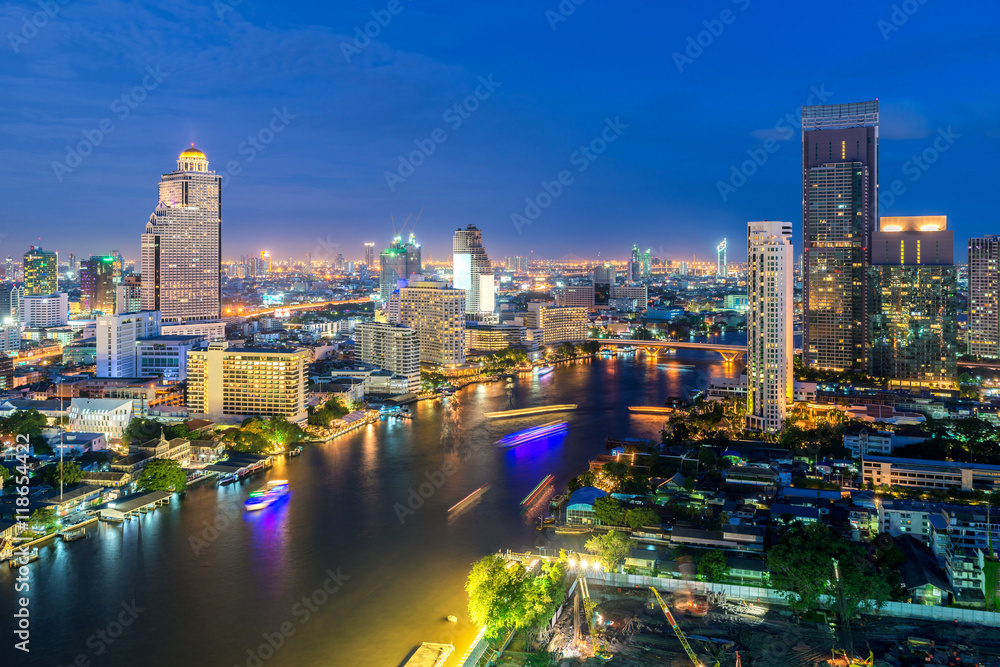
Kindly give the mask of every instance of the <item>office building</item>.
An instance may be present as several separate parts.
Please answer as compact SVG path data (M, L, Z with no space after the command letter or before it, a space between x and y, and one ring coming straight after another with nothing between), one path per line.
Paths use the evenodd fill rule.
M210 419L237 422L248 416L263 416L283 415L290 421L300 421L306 417L305 402L306 368L309 362L310 352L304 349L230 348L228 342L211 342L206 349L190 351L187 356L187 406L190 411Z
M419 345L420 363L439 366L452 366L464 363L465 291L448 287L447 283L427 281L414 281L399 290L401 324L412 329L416 334Z
M717 269L716 273L717 277L728 278L727 247L727 240L724 238L721 243L717 247Z
M375 263L375 242L366 242L364 245L364 265L370 269L374 267Z
M529 302L527 312L521 314L520 322L515 318L515 323L523 326L528 329L541 330L543 339L539 342L543 345L556 345L566 342L576 343L586 339L588 332L586 309L581 307L564 307L556 306L549 302Z
M14 370L13 361L13 357L0 350L0 391L5 391L13 389ZM2 344L3 328L0 326L0 344Z
M969 239L968 244L969 315L968 324L968 354L978 357L994 359L1000 358L1000 236L988 235Z
M593 285L569 285L556 292L556 301L557 305L562 306L581 307L590 310L594 308L595 302L595 289Z
M792 247L792 224L787 222L762 221L748 223L748 276L747 280L748 300L747 324L748 328L747 370L748 384L747 424L752 428L772 432L780 430L793 399L793 383L792 360L794 349L792 337L793 294L792 285L794 267Z
M129 398L120 399L114 398L73 398L67 412L69 430L75 432L102 433L108 441L120 441L124 431L134 414L133 400Z
M161 315L156 311L140 311L135 313L101 316L97 318L96 332L97 346L96 376L104 378L134 378L140 376L137 360L138 347L142 339L161 335Z
M634 244L631 252L630 259L627 265L627 270L626 274L628 282L636 282L641 280L642 263L639 251L636 245Z
M0 324L0 356L15 355L20 349L22 337L20 325L15 324Z
M649 278L652 274L652 260L651 249L647 248L642 255L642 261L641 278Z
M882 217L880 228L872 237L870 277L871 294L870 353L870 374L888 379L892 386L911 388L954 388L957 382L957 358L960 352L958 333L957 273L954 264L954 233L948 229L946 216L918 216L914 217Z
M162 175L159 185L158 204L149 219L141 239L142 310L159 310L164 322L215 320L221 316L221 245L222 177L210 170L206 155L192 146L178 156L176 171Z
M181 322L169 324L165 323L161 325L161 335L168 336L199 336L204 338L209 341L220 341L226 338L225 331L226 327L225 322L219 321L217 322Z
M4 277L5 281L12 282L16 281L16 274L14 266L13 258L9 255L5 258L4 269Z
M17 287L12 283L4 283L0 285L0 326L6 323L16 322L19 320L18 313L18 309L20 300L24 295L24 291L23 287Z
M607 263L602 266L595 267L593 273L593 284L594 298L593 305L598 308L608 308L610 303L612 287L616 284L617 273L614 267Z
M79 274L80 282L80 293L83 310L92 316L113 314L115 310L116 286L115 279L115 256L92 256L88 259L81 262Z
M495 282L491 263L482 242L482 231L473 225L468 225L466 229L459 229L455 231L453 239L453 288L466 291L466 313L475 317L484 313L493 313L495 306Z
M142 308L142 293L141 276L137 275L124 276L122 283L116 286L115 301L115 314L138 312Z
M633 307L628 310L634 312L645 310L648 300L648 287L644 285L629 284L631 285L611 285L611 300L619 302L628 301L633 303Z
M884 486L902 486L929 489L947 490L951 488L956 488L969 493L976 489L992 492L1000 491L1000 465L994 465L920 459L910 459L894 457L868 456L862 459L862 475L865 483L871 482L877 487Z
M165 336L161 335L141 339L137 341L135 349L137 377L161 377L164 382L168 383L185 381L187 376L187 354L197 348L206 339L201 336Z
M410 276L421 273L421 250L411 232L408 242L404 244L400 235L394 238L393 244L380 253L380 277L379 291L380 301L384 302L388 300L389 296L397 287L400 280L409 280Z
M24 296L20 298L18 309L18 317L21 325L27 328L43 328L63 326L68 323L68 294L61 292L43 296Z
M45 296L58 292L58 253L46 251L39 247L32 246L23 258L24 283L25 296Z
M379 322L359 323L355 330L355 359L362 364L369 364L407 379L406 392L418 392L420 387L420 351L415 332L411 328Z
M803 247L805 270L803 286L803 347L805 364L819 369L867 372L868 367L869 275L871 237L877 220L878 178L878 104L877 100L869 102L802 107L803 179Z

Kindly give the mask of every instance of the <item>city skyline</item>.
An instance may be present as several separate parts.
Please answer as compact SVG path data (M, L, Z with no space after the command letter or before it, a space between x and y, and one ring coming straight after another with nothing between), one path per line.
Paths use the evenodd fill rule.
M310 28L301 28L280 8L229 7L220 18L212 7L171 6L177 30L139 46L142 58L111 45L76 62L50 41L95 19L87 13L61 15L34 38L0 57L14 83L33 81L46 90L57 85L46 65L66 67L70 83L49 94L52 110L41 119L7 118L4 180L21 194L0 217L4 250L16 257L32 244L85 256L119 246L127 257L138 256L138 245L129 231L148 217L147 184L180 147L195 142L221 171L227 193L227 219L244 233L224 240L223 257L237 257L249 247L269 247L276 257L334 254L392 236L390 215L399 220L425 209L416 231L432 257L447 255L451 230L473 223L490 235L493 256L604 256L599 232L612 223L628 240L664 258L708 255L720 237L739 238L748 219L798 219L798 127L799 106L880 99L883 147L880 158L883 204L894 215L949 215L959 244L989 232L985 188L968 187L986 168L981 158L1000 142L995 101L982 79L994 76L996 56L977 45L997 7L981 3L961 15L943 7L923 6L899 26L892 23L891 8L865 5L823 16L863 68L827 63L780 9L733 2L734 20L692 47L688 43L719 20L701 8L595 10L591 5L553 23L542 8L500 7L442 19L434 9L408 6L364 49L353 45L354 28L371 19L367 8L316 6ZM518 49L480 49L462 29L443 45L435 43L443 28L518 22ZM510 221L568 166L573 180L531 224L518 227ZM619 44L601 64L577 46L590 33ZM189 41L187 14L205 19L203 46L181 55L177 40ZM577 152L617 120L619 132L593 160ZM256 62L293 69L295 76L279 82L266 64L245 65L240 52L260 49ZM386 86L411 86L420 103L386 102ZM410 172L397 158L422 146L434 151ZM115 9L141 30L156 20L147 11ZM32 110L31 86L14 86L11 106ZM230 91L205 106L190 103L207 88ZM783 40L764 49L748 48L773 31ZM95 142L78 161L69 154L90 135ZM290 60L320 47L323 55L308 64ZM776 69L770 64L794 53L796 66ZM596 82L578 85L576 70L594 72ZM655 75L664 83L656 88L634 85ZM764 68L770 73L765 87L750 73ZM647 24L657 25L657 40L643 40ZM310 100L291 81L311 82ZM466 50L461 66L455 66L451 48ZM340 88L358 104L337 104ZM441 143L429 138L439 126L446 136ZM939 45L932 62L924 45ZM961 188L966 195L951 202L947 198ZM115 129L99 130L105 116ZM467 101L472 112L452 110ZM525 64L551 62L550 70ZM98 186L113 177L115 189Z

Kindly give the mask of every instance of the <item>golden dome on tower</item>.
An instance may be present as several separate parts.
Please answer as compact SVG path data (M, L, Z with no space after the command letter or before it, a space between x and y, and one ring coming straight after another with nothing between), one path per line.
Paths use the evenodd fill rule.
M207 159L203 152L195 148L194 144L192 143L190 148L186 149L179 155L179 159L188 158Z

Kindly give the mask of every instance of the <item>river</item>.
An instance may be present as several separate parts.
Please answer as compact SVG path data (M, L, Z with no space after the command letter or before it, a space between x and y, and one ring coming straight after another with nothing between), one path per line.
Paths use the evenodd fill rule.
M32 665L257 666L265 665L398 667L421 641L454 642L457 650L447 664L453 666L477 633L467 617L464 583L471 562L500 549L559 548L561 537L544 538L531 523L542 507L522 517L519 503L549 473L561 489L594 455L605 452L605 436L658 437L662 417L630 415L628 405L662 405L666 397L704 388L710 376L739 374L742 364L726 368L715 353L683 352L653 361L643 356L571 362L546 375L466 388L446 401L425 401L413 407L414 420L384 421L306 450L301 457L279 461L267 474L238 485L195 487L166 506L122 525L93 524L86 539L42 547L40 560L29 565L30 654L15 652L10 633L3 639L2 664ZM492 443L509 432L562 417L570 422L569 432L511 450L497 450ZM292 491L288 499L257 514L242 513L242 500L267 479L289 479ZM577 412L492 421L482 418L484 411L558 403L579 403ZM16 607L13 570L0 571L0 612L8 620ZM448 508L487 482L491 488L463 509L449 515ZM460 618L456 625L445 620L452 613Z

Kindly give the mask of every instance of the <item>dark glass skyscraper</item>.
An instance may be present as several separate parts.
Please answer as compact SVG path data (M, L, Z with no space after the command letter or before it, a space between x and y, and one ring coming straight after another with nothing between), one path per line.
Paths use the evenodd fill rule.
M835 105L802 107L803 170L803 245L804 261L803 292L803 347L805 364L821 369L868 371L869 275L871 237L877 220L878 178L878 105L876 101Z
M871 374L888 379L892 386L915 388L934 387L954 388L957 378L957 357L959 353L957 275L954 265L954 233L948 229L946 216L882 217L879 231L873 234L871 275Z

